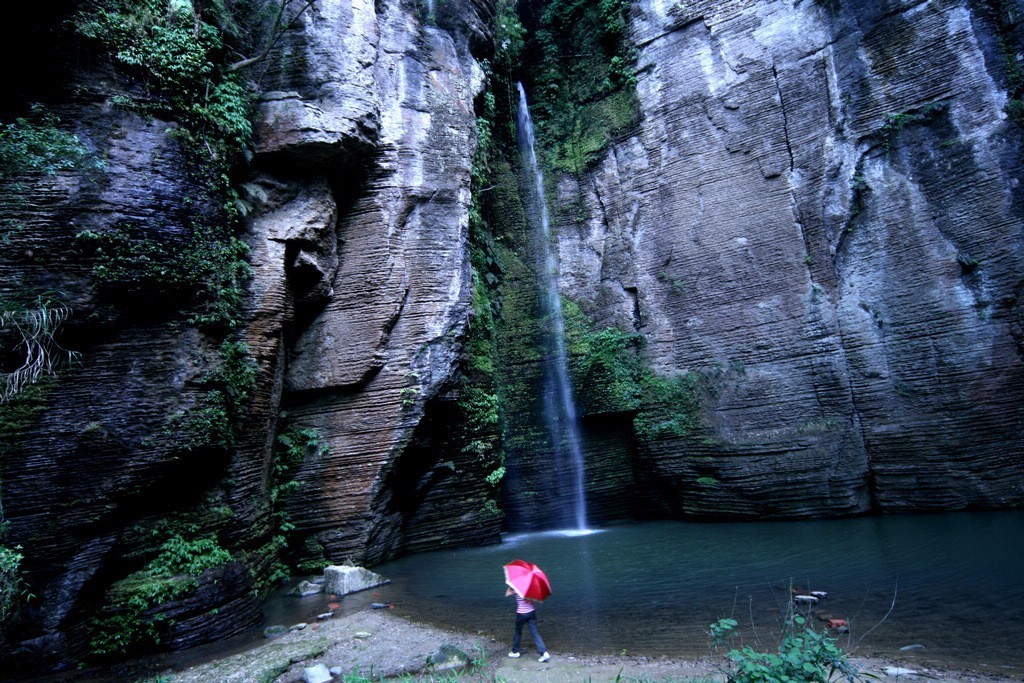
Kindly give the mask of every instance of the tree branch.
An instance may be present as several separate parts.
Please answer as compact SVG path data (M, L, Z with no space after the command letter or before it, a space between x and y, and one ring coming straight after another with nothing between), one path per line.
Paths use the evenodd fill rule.
M317 0L307 0L300 10L286 22L282 21L288 7L295 0L281 0L271 33L271 38L263 50L255 56L237 61L229 65L226 70L229 72L233 72L264 60L276 46L287 30L302 14L314 4Z

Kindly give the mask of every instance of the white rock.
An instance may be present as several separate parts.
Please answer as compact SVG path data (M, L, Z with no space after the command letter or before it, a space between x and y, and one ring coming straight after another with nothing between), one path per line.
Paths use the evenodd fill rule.
M389 580L362 567L340 566L327 566L324 571L325 580L323 589L326 594L344 595L368 589L391 582Z
M332 674L324 664L318 664L314 666L303 668L302 679L305 683L328 683L333 680Z
M812 595L794 595L793 598L793 602L799 603L814 604L818 604L818 598Z
M885 674L890 677L901 678L909 680L916 680L920 678L920 675L914 670L893 666L887 666L885 669Z

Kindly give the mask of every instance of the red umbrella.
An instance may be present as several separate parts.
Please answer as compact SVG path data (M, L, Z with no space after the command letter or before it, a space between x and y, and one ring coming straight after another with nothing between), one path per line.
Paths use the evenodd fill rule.
M545 574L537 565L517 559L504 566L504 571L506 583L520 597L543 602L551 593L551 588L549 580Z

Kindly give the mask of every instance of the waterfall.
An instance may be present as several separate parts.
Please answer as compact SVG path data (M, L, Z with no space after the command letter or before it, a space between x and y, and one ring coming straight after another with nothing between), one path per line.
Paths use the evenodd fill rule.
M550 221L544 190L544 178L536 156L534 130L523 85L518 83L519 103L517 115L518 146L528 174L527 212L538 243L538 274L541 296L545 360L544 412L555 455L555 474L568 473L567 481L560 476L556 477L560 501L565 512L562 523L575 524L576 530L587 530L584 466L579 426L569 378L562 307L558 284L558 262L556 253L551 244ZM566 501L571 501L571 507L567 507Z

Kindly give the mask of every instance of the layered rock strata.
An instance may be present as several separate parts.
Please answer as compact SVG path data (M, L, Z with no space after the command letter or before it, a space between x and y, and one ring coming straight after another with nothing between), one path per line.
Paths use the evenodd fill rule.
M430 401L453 402L452 389L473 297L468 256L469 181L475 141L474 99L483 86L483 74L471 52L471 39L487 32L476 8L460 5L435 18L396 4L323 2L310 13L304 32L292 35L261 104L262 119L256 164L268 170L267 184L289 178L319 176L312 186L328 188L339 206L339 222L322 228L333 235L328 251L305 250L302 235L283 239L273 233L290 211L310 212L302 195L256 218L253 233L276 255L267 265L271 274L281 267L306 272L325 292L288 348L284 377L285 407L291 420L319 431L328 453L304 463L297 477L303 487L287 510L304 541L302 561L347 560L373 563L394 555L406 544L446 545L496 540L500 519L484 515L486 466L464 456L458 447L419 449L412 439ZM416 507L434 495L445 512L426 514L433 521L416 520ZM461 33L430 23L457 17L461 20ZM406 487L397 493L388 484L401 481ZM407 446L417 457L402 456Z
M487 3L449 3L436 17L399 3L320 0L290 29L265 66L253 175L239 192L251 212L244 231L252 273L237 341L245 341L257 378L230 448L189 449L175 419L201 413L219 357L220 339L176 316L176 301L137 299L113 304L93 284L93 260L85 257L75 236L87 229L101 235L130 224L155 242L178 243L188 237L187 214L216 216L217 207L193 204L204 192L170 123L109 106L120 81L104 60L87 59L76 68L55 67L75 89L51 94L47 104L106 165L88 172L34 177L1 190L17 194L18 239L0 243L3 292L59 290L74 314L61 339L82 358L26 402L28 415L7 432L18 440L2 449L3 515L10 525L7 543L22 545L29 588L35 595L21 630L4 643L12 670L40 670L88 656L95 618L118 618L118 596L171 530L185 529L220 542L232 560L201 575L189 595L145 611L163 623L163 647L184 647L232 634L260 620L257 596L275 558L279 520L272 509L275 433L284 407L289 425L317 430L323 447L302 464L286 513L295 527L296 559L319 565L348 559L373 562L413 549L495 541L501 518L483 508L496 494L482 479L495 465L469 454L436 419L458 401L457 372L471 301L467 235L470 173L475 143L474 100L482 86L482 72L472 53L488 43ZM50 55L56 63L67 57L63 48Z
M1021 130L1006 119L1006 62L997 27L985 18L986 5L951 1L847 3L697 2L641 2L632 9L639 97L644 119L637 134L616 142L592 172L559 184L563 207L584 196L588 220L562 212L560 238L562 289L599 322L642 332L650 360L661 373L701 372L709 381L701 433L687 439L661 439L645 447L641 460L674 512L695 515L800 516L1018 505L1024 500L1022 452L1024 441L1024 363L1019 345L1022 285Z

